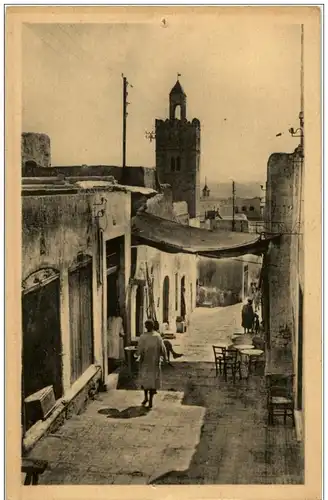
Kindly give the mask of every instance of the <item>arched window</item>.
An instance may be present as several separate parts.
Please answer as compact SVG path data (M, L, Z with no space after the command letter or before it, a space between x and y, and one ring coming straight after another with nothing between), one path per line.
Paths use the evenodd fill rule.
M174 172L175 170L175 159L173 156L171 159L171 171Z
M174 118L180 120L181 120L181 105L177 104L174 110Z
M176 162L176 170L179 171L181 170L181 158L179 157L177 157Z

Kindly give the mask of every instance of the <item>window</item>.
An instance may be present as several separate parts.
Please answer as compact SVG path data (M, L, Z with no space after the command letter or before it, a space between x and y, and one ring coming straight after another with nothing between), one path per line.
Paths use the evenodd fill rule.
M244 213L247 209L247 207L246 206L242 206L242 210Z
M254 211L254 206L250 206L249 210L252 211Z
M239 208L237 207L235 207L235 213L239 213Z
M176 105L174 112L174 118L180 120L181 120L181 105Z
M179 171L181 170L181 161L180 157L177 157L176 162L176 170Z
M124 240L122 240L122 237L119 237L106 241L106 267L107 271L112 268L118 269L117 268L119 267L120 263L120 258L122 250L122 245L124 242Z
M173 156L171 159L171 171L174 172L175 170L175 159Z

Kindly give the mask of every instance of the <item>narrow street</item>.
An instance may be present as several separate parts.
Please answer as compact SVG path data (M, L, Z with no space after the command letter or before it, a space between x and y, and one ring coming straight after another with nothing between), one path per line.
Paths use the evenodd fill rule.
M263 369L251 374L249 380L225 381L221 376L216 379L213 358L212 345L227 339L240 324L240 304L226 308L196 309L187 332L176 336L172 342L177 352L183 352L184 356L163 369L163 389L155 398L155 406L151 412L141 407L142 394L133 383L124 385L124 376L119 390L100 394L96 401L92 402L84 413L69 420L56 433L41 440L33 450L31 456L48 460L50 467L41 478L40 484L283 484L297 484L303 482L303 454L300 443L296 441L295 431L290 424L284 425L278 422L274 427L267 428L266 395Z

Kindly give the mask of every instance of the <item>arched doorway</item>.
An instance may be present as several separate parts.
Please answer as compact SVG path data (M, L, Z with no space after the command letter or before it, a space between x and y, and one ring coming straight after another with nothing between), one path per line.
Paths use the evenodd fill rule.
M139 284L137 288L136 295L136 319L135 317L136 324L135 329L136 327L136 336L138 337L143 333L144 317L144 290L143 286Z
M186 311L185 292L185 277L184 275L181 279L181 286L180 291L181 289L180 311L180 316L185 320L186 315Z
M163 323L168 323L169 321L169 278L167 275L164 279L163 286Z

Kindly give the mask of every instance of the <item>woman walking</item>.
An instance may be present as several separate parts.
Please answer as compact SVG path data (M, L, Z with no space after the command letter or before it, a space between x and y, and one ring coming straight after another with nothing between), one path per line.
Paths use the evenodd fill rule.
M154 324L152 320L148 320L145 322L146 332L140 336L138 344L138 354L140 358L139 363L139 375L141 388L144 390L144 400L141 405L146 406L148 402L148 408L151 409L153 405L153 398L157 391L161 385L161 357L163 357L165 361L167 360L166 349L160 334L154 330Z

